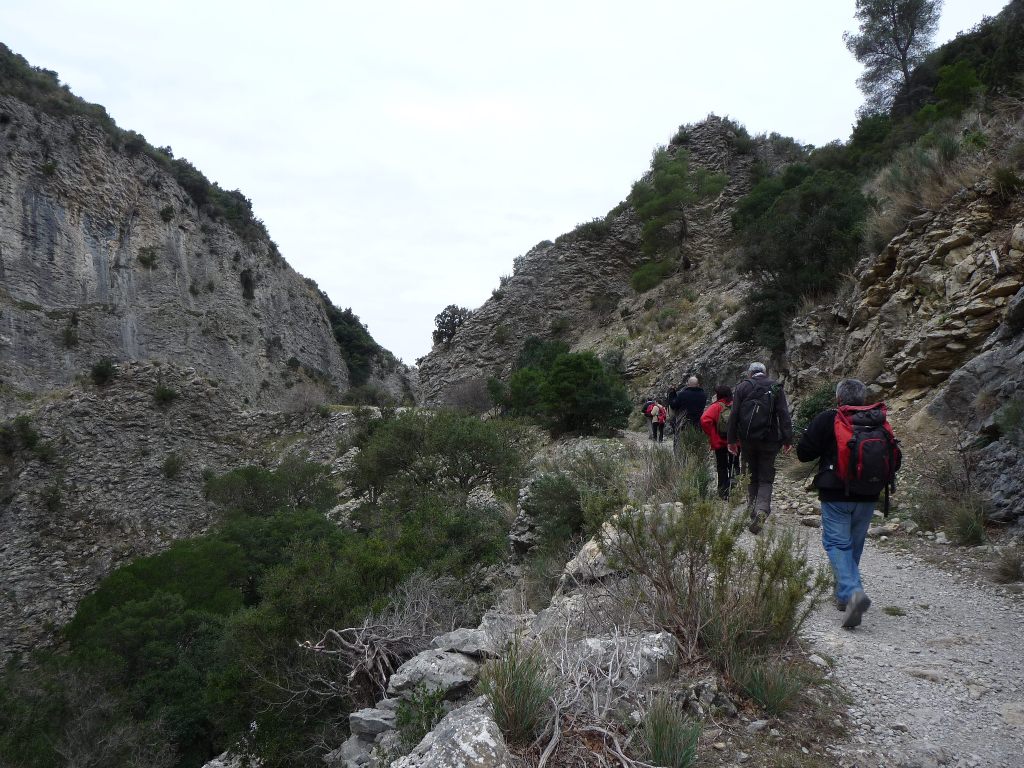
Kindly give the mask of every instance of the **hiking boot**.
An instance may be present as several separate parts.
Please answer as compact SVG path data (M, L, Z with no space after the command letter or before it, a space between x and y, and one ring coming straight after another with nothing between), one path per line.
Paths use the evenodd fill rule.
M748 530L754 535L758 535L763 528L765 517L760 513L755 512L752 516L751 521L748 526Z
M847 602L843 601L836 597L834 600L835 607L841 612L845 612L847 607Z
M863 614L871 606L871 599L861 590L856 590L850 598L846 607L845 615L841 626L847 629L851 629L860 625Z

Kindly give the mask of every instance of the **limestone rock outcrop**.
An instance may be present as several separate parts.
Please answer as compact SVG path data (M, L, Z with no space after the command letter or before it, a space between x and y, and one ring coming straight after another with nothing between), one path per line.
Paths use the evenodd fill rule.
M309 382L336 394L349 387L350 375L316 288L286 264L271 241L261 236L242 237L225 220L212 218L164 167L146 153L115 148L107 129L82 116L55 117L9 96L0 96L0 413L14 411L21 397L72 383L103 356L118 361L158 360L194 367L243 402L271 405L286 401L293 383ZM380 380L389 380L389 371L378 371Z
M698 334L684 342L634 333L637 318L665 310L681 315L708 315L714 308L676 308L674 291L690 285L700 289L693 300L742 295L735 278L718 274L720 262L728 259L730 219L735 201L750 189L756 160L772 165L780 162L767 144L759 156L737 151L735 134L729 122L713 116L689 129L678 147L690 153L692 166L727 174L728 184L717 198L689 208L686 213L686 235L680 239L678 277L640 296L629 284L633 271L649 259L640 250L641 226L632 209L625 206L605 218L606 232L600 235L573 233L537 245L524 255L513 273L486 303L473 312L448 344L439 344L419 362L419 374L425 403L457 403L484 387L489 377L507 378L524 341L531 336L561 339L574 349L620 352L627 376L645 381L652 376L674 381L698 359L701 366L720 355L721 335Z

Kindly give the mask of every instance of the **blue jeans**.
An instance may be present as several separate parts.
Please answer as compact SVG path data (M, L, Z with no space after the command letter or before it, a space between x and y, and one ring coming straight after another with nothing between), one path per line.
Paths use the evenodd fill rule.
M822 544L830 560L835 579L835 593L838 600L842 602L848 601L854 591L863 589L859 572L859 564L863 550L867 531L871 523L875 502L837 502L821 501L822 525Z

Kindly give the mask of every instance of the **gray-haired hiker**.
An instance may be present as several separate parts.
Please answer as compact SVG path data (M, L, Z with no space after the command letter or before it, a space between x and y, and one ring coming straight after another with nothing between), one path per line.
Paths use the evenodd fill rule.
M755 535L759 533L771 511L771 498L775 474L775 460L780 449L791 450L793 434L791 417L782 384L767 377L764 363L751 362L745 376L734 390L732 410L728 424L727 439L729 452L736 455L742 442L749 478L747 507L751 518L748 528Z
M821 506L822 542L831 564L835 579L836 606L845 613L842 625L846 629L856 627L871 603L863 588L859 568L867 531L881 492L890 492L901 461L901 452L887 419L885 404L881 403L866 405L867 387L856 378L840 381L836 391L837 408L825 410L810 422L797 447L798 458L804 462L819 459L819 470L814 479Z

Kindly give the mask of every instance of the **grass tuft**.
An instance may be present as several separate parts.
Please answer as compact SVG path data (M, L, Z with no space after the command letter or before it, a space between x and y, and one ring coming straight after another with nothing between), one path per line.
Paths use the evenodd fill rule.
M642 736L648 759L652 764L666 768L688 768L695 763L697 743L701 732L701 723L689 718L665 697L658 697L653 701L644 718L642 726Z
M487 666L481 676L481 686L491 705L495 720L507 740L513 744L522 745L528 744L536 737L546 713L548 699L553 690L546 676L543 660L537 650L525 648L517 641L508 647L504 655Z

